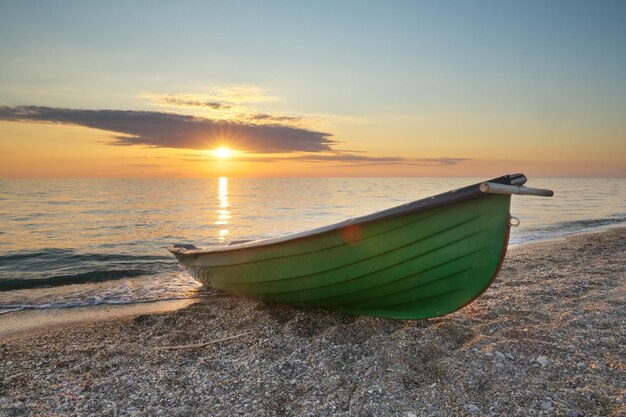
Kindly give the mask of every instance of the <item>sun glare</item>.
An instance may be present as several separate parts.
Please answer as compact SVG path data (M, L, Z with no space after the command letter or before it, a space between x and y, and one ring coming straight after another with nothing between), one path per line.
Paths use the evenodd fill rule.
M221 159L227 159L231 157L233 153L232 150L226 147L220 147L213 152L215 156Z

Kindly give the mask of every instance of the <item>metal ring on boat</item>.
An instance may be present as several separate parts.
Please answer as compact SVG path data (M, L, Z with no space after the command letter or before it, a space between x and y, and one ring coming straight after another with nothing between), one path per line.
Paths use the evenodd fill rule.
M520 222L520 219L516 217L512 216L510 218L510 226L515 227L519 226Z

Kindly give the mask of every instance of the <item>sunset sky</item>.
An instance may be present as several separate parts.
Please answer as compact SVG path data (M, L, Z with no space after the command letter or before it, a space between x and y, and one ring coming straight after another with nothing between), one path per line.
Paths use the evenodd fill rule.
M329 176L493 176L520 171L533 176L626 177L626 1L485 1L327 2L3 1L0 6L0 178L96 177Z

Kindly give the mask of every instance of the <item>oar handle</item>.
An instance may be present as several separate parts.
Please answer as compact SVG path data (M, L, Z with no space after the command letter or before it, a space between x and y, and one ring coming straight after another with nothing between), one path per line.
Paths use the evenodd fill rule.
M479 187L481 192L485 193L496 194L507 194L526 195L541 196L550 197L554 195L554 193L552 190L544 189L530 188L522 186L508 185L496 183L482 182Z

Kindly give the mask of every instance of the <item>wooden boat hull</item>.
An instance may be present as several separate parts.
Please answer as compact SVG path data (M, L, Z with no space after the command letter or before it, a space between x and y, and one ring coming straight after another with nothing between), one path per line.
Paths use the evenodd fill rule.
M384 212L287 238L205 250L184 246L170 249L194 277L208 286L264 300L328 308L355 314L405 319L420 319L444 315L465 306L481 294L495 278L506 252L510 223L510 194L482 194L468 187L451 193L437 204L424 200Z

